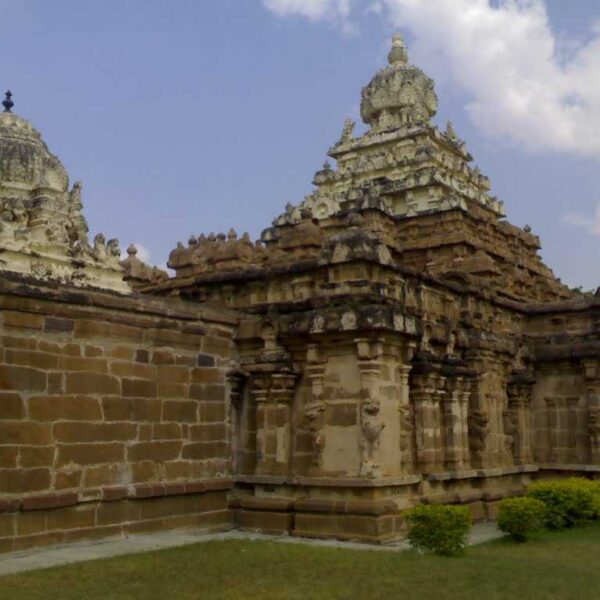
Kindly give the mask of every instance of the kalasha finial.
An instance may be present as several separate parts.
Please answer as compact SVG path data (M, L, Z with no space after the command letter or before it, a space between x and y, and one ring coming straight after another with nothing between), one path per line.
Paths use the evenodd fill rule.
M401 34L397 32L393 35L392 42L392 47L388 55L388 60L390 65L399 64L408 64L408 54Z
M14 103L12 100L12 93L9 89L5 93L5 98L2 104L4 107L4 112L10 113L11 112L14 105Z

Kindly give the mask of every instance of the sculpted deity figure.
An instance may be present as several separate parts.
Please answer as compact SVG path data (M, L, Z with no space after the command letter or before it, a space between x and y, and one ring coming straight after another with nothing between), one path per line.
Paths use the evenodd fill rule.
M455 356L456 338L456 334L452 331L449 336L446 348L446 352L447 356L451 357Z
M322 418L325 408L325 404L321 402L307 404L304 415L306 427L310 434L312 442L312 456L311 465L321 468L322 464L322 456L325 444L325 436L322 431Z
M82 204L81 198L82 192L82 183L78 181L78 182L74 183L73 187L69 193L71 204L75 206L81 206Z
M12 206L12 211L13 223L18 227L26 225L28 218L26 209L24 204L22 200L16 199Z
M354 129L356 124L354 120L350 119L345 119L344 125L342 133L338 144L341 144L349 141L353 139L353 135Z
M120 256L120 251L118 239L114 238L108 241L107 246L108 251L110 255L115 256Z
M98 233L94 238L94 243L93 254L96 259L100 261L105 261L108 255L105 236L101 233Z
M361 462L360 475L372 478L378 477L379 472L379 465L375 458L380 442L380 437L385 425L380 416L380 405L378 401L370 398L361 403L361 435L359 440L359 444L361 453Z
M405 453L411 449L411 442L413 431L413 418L411 404L399 405L400 419L400 426L401 430L400 439L400 447L402 452Z
M481 461L485 447L488 433L488 417L482 410L476 409L468 416L469 442L470 449L477 460Z
M456 133L452 122L448 120L446 127L446 129L445 134L448 139L453 142L457 142L460 140L459 139Z
M23 202L21 199L12 199L4 202L0 211L0 231L5 239L16 240L26 238L26 227L28 219L27 211Z
M509 456L514 457L517 439L518 425L518 414L516 410L512 409L508 409L503 412L503 422L505 438L505 446Z

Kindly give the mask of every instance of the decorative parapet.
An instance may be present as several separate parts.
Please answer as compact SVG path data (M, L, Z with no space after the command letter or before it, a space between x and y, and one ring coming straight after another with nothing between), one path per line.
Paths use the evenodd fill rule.
M131 244L127 249L127 258L120 263L124 271L124 280L131 283L134 288L146 285L159 283L162 281L166 281L169 277L167 273L155 266L148 265L139 259L137 256L138 251L135 245Z

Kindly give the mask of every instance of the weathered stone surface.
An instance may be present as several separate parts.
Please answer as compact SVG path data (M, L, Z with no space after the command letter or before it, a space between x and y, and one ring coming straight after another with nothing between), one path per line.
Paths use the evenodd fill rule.
M133 247L120 265L116 244L97 237L93 249L86 241L77 185L69 193L64 170L26 123L10 114L0 124L0 247L7 258L0 293L0 550L112 534L192 526L229 527L235 511L240 526L266 531L381 542L405 535L403 511L417 503L466 503L477 520L495 515L500 498L520 494L534 477L600 473L600 298L567 289L541 261L537 237L502 220L504 211L450 123L442 133L432 122L438 104L431 80L410 63L402 40L395 36L388 63L363 90L361 114L369 129L357 137L349 120L329 155L338 162L315 173L315 190L297 206L290 204L256 242L235 233L194 236L169 256L174 278L140 262ZM34 231L53 250L30 275ZM126 291L122 276L138 293L130 295L93 291L86 270L100 287ZM69 255L69 268L59 273L52 270ZM12 128L20 129L9 143L2 137Z
M205 422L223 419L230 401L231 448L234 465L249 497L240 499L242 521L267 528L284 528L286 518L261 505L264 485L272 495L295 499L295 533L377 540L404 534L405 525L400 512L418 501L468 504L478 519L502 496L520 493L540 465L577 464L582 471L600 460L600 397L598 372L598 300L577 297L541 262L539 238L504 221L504 204L491 194L490 180L481 173L450 122L443 132L432 123L438 104L431 79L410 63L402 39L395 35L387 67L378 72L362 92L361 115L369 129L355 137L353 121L346 121L340 140L328 151L337 164L326 163L314 176L315 190L298 205L289 204L257 243L234 233L195 236L172 251L169 262L177 277L144 288L147 292L233 308L245 314L235 335L240 358L229 372L227 386L214 397L208 360L200 359L191 375L189 395L199 402L199 418ZM208 455L212 437L183 446L182 458ZM217 354L228 346L211 335L201 345ZM371 497L378 488L385 488L391 502L383 508ZM212 431L195 425L190 430L198 439ZM311 486L308 498L298 497L298 483ZM352 510L344 492L349 487L355 495Z
M102 234L96 234L92 246L88 240L88 227L82 212L81 194L82 186L78 181L69 191L69 178L58 158L51 154L40 135L29 122L6 109L0 116L0 246L3 258L0 270L21 273L42 280L50 279L79 286L88 285L128 293L130 287L123 281L118 240L107 240ZM68 324L50 321L48 327L64 327Z
M184 516L193 525L205 511L207 520L224 525L231 521L225 512L226 500L210 490L230 489L228 432L223 398L218 411L199 411L200 403L191 397L189 381L194 370L211 373L209 387L225 388L226 364L218 364L222 359L205 352L201 369L196 366L202 343L199 324L204 313L177 303L129 298L124 301L98 292L79 291L75 297L46 286L0 279L0 306L11 306L10 312L1 312L0 335L6 342L0 352L0 477L0 514L11 514L10 520L0 517L0 547L5 549L112 534L127 527L140 529L184 525ZM177 500L157 506L161 497L201 494L211 491L211 501L186 500L188 508L184 511ZM184 340L182 348L174 340L170 348L156 354L163 342L155 338L165 327ZM144 484L151 490L152 512L127 502L126 498L142 497ZM221 312L219 330L232 336L234 319ZM194 316L194 347L189 349L189 316ZM182 448L205 442L205 446L182 457ZM190 358L175 365L178 356ZM34 301L37 314L28 312ZM103 502L116 508L105 509Z

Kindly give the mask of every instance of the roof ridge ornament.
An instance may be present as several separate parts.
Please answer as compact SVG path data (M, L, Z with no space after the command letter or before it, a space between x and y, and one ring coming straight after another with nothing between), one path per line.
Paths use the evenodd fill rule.
M392 46L390 51L388 55L388 61L390 65L404 65L408 64L408 53L402 36L398 31L393 35L392 42Z
M12 100L12 93L9 89L5 93L5 98L2 104L4 107L4 112L7 113L11 113L14 105L14 103Z

